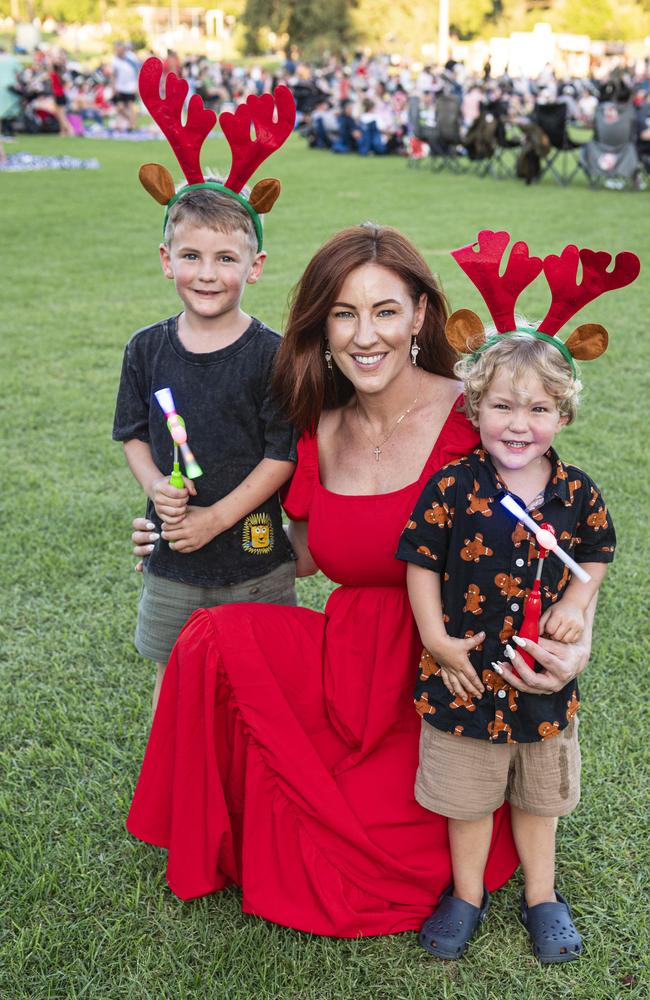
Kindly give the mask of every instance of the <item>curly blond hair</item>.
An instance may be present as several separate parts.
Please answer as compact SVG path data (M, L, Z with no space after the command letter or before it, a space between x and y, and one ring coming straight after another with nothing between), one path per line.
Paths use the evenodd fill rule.
M569 364L558 349L550 343L536 338L532 332L518 331L501 337L493 344L477 354L463 356L454 366L454 374L463 382L465 398L464 407L466 414L474 425L478 425L478 411L482 398L499 371L504 367L509 373L512 386L517 397L525 401L526 395L521 388L523 380L532 373L540 379L546 392L556 401L560 415L566 418L566 424L573 422L576 415L582 384L574 375Z

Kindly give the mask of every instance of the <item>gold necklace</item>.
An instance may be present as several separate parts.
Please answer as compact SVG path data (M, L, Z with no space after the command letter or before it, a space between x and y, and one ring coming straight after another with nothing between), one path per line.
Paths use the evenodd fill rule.
M357 396L355 408L360 428L363 434L373 447L374 454L376 462L380 462L381 449L390 438L401 423L413 409L418 400L422 375L420 373L420 378L418 384L418 392L408 408L404 412L400 414L387 435L379 443L375 444L365 430L362 423Z

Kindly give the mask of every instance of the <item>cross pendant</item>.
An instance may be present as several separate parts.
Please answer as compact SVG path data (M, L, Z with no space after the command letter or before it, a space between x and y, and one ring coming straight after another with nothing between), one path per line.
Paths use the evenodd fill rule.
M380 460L381 448L378 446L374 448L374 451L375 459L378 463Z

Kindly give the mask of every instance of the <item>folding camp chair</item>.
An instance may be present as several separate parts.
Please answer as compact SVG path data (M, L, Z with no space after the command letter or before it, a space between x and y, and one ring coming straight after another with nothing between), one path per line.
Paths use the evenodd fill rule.
M567 105L562 102L545 104L540 103L536 104L532 116L532 121L541 127L548 136L551 146L551 150L542 164L540 180L549 172L560 186L568 186L573 180L581 167L579 155L582 144L574 142L567 133Z
M521 133L518 127L498 117L495 136L496 146L489 165L489 172L491 176L499 180L516 178L517 174L517 160L521 151L522 143Z
M489 173L490 167L497 145L496 139L497 121L494 115L486 110L482 110L469 128L462 143L468 158L467 170L479 176L484 176Z
M635 109L630 103L603 102L598 106L594 119L594 138L583 146L581 152L581 164L586 173L591 187L605 186L620 189L627 187L635 188L642 187L643 166L635 143L637 127Z
M436 100L437 142L436 155L442 158L442 165L455 173L461 173L467 170L469 163L469 157L463 143L461 134L462 114L461 99L454 95L441 93Z
M418 166L426 161L430 168L440 170L444 165L440 158L440 150L437 135L437 125L424 125L421 119L421 102L419 96L411 96L408 102L407 116L409 141L408 142L408 156L407 165L412 166ZM423 147L427 149L423 153Z

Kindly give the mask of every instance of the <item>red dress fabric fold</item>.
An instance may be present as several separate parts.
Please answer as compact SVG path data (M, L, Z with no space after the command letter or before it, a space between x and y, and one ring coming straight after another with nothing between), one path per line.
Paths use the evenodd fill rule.
M405 587L405 566L394 558L399 535L427 478L438 468L475 447L476 433L454 406L418 482L379 497L332 494L319 483L317 440L306 435L300 442L298 465L284 501L290 517L309 520L309 548L321 569L340 586L331 595L323 614L300 608L255 604L230 605L196 612L184 628L172 652L126 828L138 838L168 849L167 881L172 891L184 900L214 892L233 882L242 888L242 910L303 931L342 937L386 934L419 928L452 877L445 819L420 807L413 798L420 720L413 708L413 690L420 646ZM518 864L506 805L497 812L485 881L490 890L504 884Z

